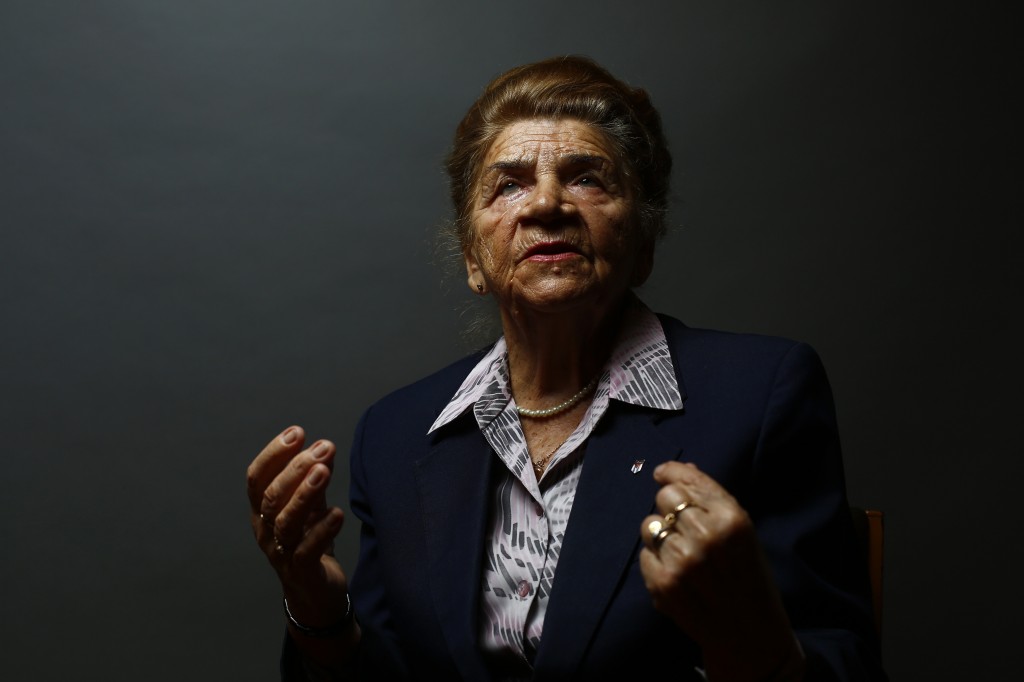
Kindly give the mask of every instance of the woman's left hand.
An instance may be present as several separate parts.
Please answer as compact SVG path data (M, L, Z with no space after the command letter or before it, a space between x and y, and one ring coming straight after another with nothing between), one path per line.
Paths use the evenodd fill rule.
M693 465L669 461L655 468L655 480L662 485L655 499L659 514L645 518L641 531L645 545L640 556L641 571L656 608L672 618L681 629L701 646L709 680L749 680L800 679L804 661L748 514L727 491ZM660 541L652 535L652 522L658 522L669 531L661 534Z

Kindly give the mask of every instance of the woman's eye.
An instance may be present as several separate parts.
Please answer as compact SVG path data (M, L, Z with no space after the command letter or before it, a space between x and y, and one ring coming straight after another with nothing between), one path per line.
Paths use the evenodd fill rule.
M577 184L578 184L584 187L593 188L597 188L601 187L601 183L597 179L592 176L582 176L577 180Z
M510 195L514 193L519 190L519 185L512 181L506 181L500 185L499 190L499 194L506 196Z

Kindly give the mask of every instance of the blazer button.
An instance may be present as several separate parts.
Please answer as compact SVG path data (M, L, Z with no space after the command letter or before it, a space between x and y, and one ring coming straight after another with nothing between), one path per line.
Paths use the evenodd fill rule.
M531 591L531 587L528 581L523 580L518 583L518 594L521 598L525 598L529 595Z

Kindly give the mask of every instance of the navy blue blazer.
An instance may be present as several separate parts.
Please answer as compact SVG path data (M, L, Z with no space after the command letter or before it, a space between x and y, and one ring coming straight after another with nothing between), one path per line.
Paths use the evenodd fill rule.
M534 680L600 680L678 671L678 679L695 679L701 651L654 607L639 570L640 524L653 510L657 487L651 473L657 464L671 459L692 462L726 488L750 514L796 633L809 660L809 680L884 680L871 616L865 562L852 530L831 392L821 362L810 346L783 339L691 329L677 320L661 316L685 404L681 413L647 409L614 401L586 444L586 458L560 555L534 668ZM351 452L351 511L362 521L359 560L351 581L352 603L365 635L358 665L368 679L494 679L478 648L482 565L489 502L500 465L469 412L429 436L427 430L480 357L478 353L386 397L368 409L359 423ZM294 653L287 645L282 667L294 670ZM645 460L642 472L630 472L635 460Z

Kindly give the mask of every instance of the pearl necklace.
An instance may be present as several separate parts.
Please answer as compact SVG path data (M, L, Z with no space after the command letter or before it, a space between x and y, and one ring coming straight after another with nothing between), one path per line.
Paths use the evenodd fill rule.
M565 401L550 408L542 409L532 409L526 408L516 405L516 410L520 415L533 418L546 418L558 414L567 410L574 406L596 387L599 376L595 376L590 382L574 395Z

